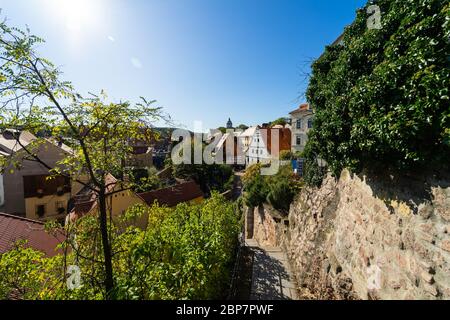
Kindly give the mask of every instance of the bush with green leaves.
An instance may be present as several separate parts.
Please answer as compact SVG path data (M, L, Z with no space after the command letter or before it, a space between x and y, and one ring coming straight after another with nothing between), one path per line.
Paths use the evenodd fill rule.
M269 185L269 191L267 196L267 200L269 204L270 204L276 209L284 212L288 212L291 203L295 194L294 193L288 181L284 180L281 180Z
M320 187L325 176L327 172L327 168L325 167L320 167L317 162L318 161L314 158L310 159L306 159L305 163L304 164L304 175L303 177L305 182L310 186L316 187Z
M289 150L283 150L281 151L280 152L280 157L279 155L280 160L292 160L294 158L294 154Z
M26 247L24 242L19 241L10 251L0 254L0 300L9 299L44 299L56 297L57 288L61 287L64 271L61 257L48 258L41 252ZM60 277L56 276L58 273Z
M266 179L261 175L259 171L250 179L246 179L244 183L244 194L243 196L245 204L250 207L257 207L265 202L268 192L268 187Z
M378 168L389 167L396 170L419 170L426 167L448 168L450 153L450 68L448 56L450 51L450 3L444 0L380 0L370 2L358 12L355 20L343 33L343 43L327 47L322 56L313 63L312 74L306 96L316 112L314 125L304 154L313 161L318 156L326 160L332 172L337 176L344 167L357 171L365 167ZM367 6L374 3L381 8L381 29L368 29L367 24Z
M256 207L265 202L267 194L267 189L268 187L265 179L261 174L261 163L248 166L242 178L243 188L243 201L246 206L252 207Z
M289 209L295 195L300 191L302 184L299 177L294 174L291 166L281 166L277 174L270 176L262 176L260 173L261 165L257 164L249 167L243 177L244 189L244 193L243 198L246 205L250 207L256 207L264 203L269 203L276 209L286 213Z
M133 183L134 188L133 188L135 192L141 193L159 189L165 186L163 182L157 175L157 171L154 167L147 169L135 169L130 176Z
M276 209L284 213L288 213L291 204L295 196L300 190L302 186L302 183L300 178L294 174L291 167L287 165L288 166L282 166L276 175L267 177L268 191L266 201L270 204Z
M122 278L118 280L119 297L127 299L133 298L146 299L203 299L224 298L226 294L229 283L234 255L240 229L240 217L235 210L233 203L227 201L217 193L213 193L212 197L200 205L182 204L173 209L155 206L149 211L149 225L146 232L137 239L141 239L129 248L127 259L124 260Z
M295 151L292 156L293 156L293 159L299 159L304 158L303 152L301 151Z
M157 205L150 208L143 206L132 207L124 216L111 227L114 277L114 292L108 296L117 299L207 299L224 298L227 293L239 231L241 230L240 217L233 203L227 201L217 193L213 193L212 197L200 204L181 204L174 208L161 207ZM0 300L14 297L26 299L105 299L107 295L102 284L104 276L102 264L103 257L100 245L99 229L94 216L87 216L80 219L70 228L72 234L76 232L77 249L50 258L39 252L20 244L13 250L0 254ZM67 265L77 265L81 271L82 288L69 290L66 284L67 276L65 272ZM148 227L144 230L129 225L132 218L148 214ZM60 246L64 250L72 240L68 240Z

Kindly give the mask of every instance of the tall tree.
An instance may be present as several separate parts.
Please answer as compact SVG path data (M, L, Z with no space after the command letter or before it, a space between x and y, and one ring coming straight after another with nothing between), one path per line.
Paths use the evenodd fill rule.
M236 128L241 130L244 131L249 128L248 126L244 124L241 124Z
M271 128L272 127L276 125L280 125L285 126L287 123L285 118L281 117L270 123Z
M104 286L106 299L114 298L114 279L110 238L108 223L112 208L107 206L107 198L112 194L112 183L106 178L110 172L124 172L124 159L133 152L129 142L138 139L148 139L153 133L150 124L164 117L161 108L154 107L154 101L148 101L143 98L136 105L126 101L114 103L108 102L105 93L84 97L77 93L70 82L61 80L61 71L48 60L39 56L35 49L36 45L42 43L42 39L31 34L29 30L24 31L7 26L4 22L0 22L0 129L9 129L26 130L33 133L44 132L49 136L65 143L72 149L71 156L60 161L55 167L51 167L40 158L37 149L47 139L40 134L30 145L20 145L25 152L11 154L1 159L0 168L12 166L20 167L20 161L36 161L49 170L52 175L64 176L83 185L96 195L98 210L98 221L102 242L102 255L104 266ZM130 187L126 182L120 180L116 183L125 189ZM17 135L17 144L22 143Z

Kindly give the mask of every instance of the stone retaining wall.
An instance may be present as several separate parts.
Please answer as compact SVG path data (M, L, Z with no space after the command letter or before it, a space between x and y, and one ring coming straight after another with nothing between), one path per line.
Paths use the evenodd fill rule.
M297 197L291 207L288 218L281 218L268 206L253 209L254 237L263 245L284 247L305 297L327 299L450 299L450 187L449 180L435 177L427 179L380 177L355 176L344 170L338 181L328 176L320 189L305 188Z

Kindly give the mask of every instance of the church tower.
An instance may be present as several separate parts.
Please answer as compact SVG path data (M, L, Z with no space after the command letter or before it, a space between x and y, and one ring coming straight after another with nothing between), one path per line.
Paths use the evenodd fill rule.
M233 129L233 125L231 119L229 118L227 122L226 128L229 129Z

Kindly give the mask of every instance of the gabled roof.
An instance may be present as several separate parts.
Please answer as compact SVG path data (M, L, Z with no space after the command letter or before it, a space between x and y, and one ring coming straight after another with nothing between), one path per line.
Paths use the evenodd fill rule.
M245 131L240 134L240 137L250 137L254 135L258 127L259 126L254 126L247 128Z
M169 207L173 207L180 203L190 201L203 196L203 194L199 186L193 181L189 181L166 188L152 191L145 193L140 193L139 195L150 207L156 201L161 205L165 205Z
M45 230L44 223L37 221L3 213L0 213L0 254L13 249L15 243L20 240L26 240L27 242L24 246L43 252L48 256L53 256L59 253L56 249L58 244L65 240L65 238L63 234L59 232L57 234L53 235L48 234Z
M309 103L304 103L300 104L298 108L295 110L289 113L290 114L292 114L302 112L309 112L307 111L311 112L312 111L310 107Z
M38 138L28 131L21 131L13 129L6 129L0 132L0 154L5 156L10 155L19 151ZM62 150L67 153L73 153L73 150L68 146L60 142L53 138L48 138L44 140L53 145L58 147Z
M60 141L56 140L58 139L51 138L47 138L46 140L56 146L60 148L65 152L71 154L73 154L73 149Z
M16 152L22 149L21 145L26 146L32 142L36 137L30 133L26 131L21 131L10 129L4 129L0 134L0 146L2 153L11 154Z

